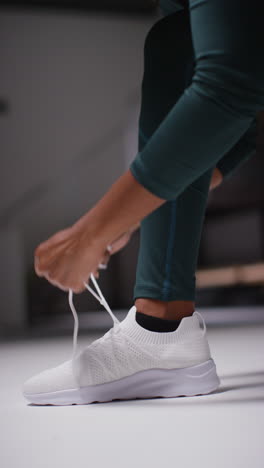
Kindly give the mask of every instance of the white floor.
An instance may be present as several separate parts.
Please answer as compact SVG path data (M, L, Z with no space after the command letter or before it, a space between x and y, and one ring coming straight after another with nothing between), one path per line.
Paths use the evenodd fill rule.
M72 338L59 338L20 340L0 344L1 395L0 404L0 468L95 468L99 467L146 468L167 467L188 468L200 467L207 468L259 468L264 466L264 323L246 326L208 327L208 336L212 354L222 383L219 390L211 395L165 399L152 399L106 403L95 403L91 405L63 407L43 406L29 406L21 394L21 385L27 378L49 367L57 365L71 357ZM101 335L97 334L79 337L80 349Z

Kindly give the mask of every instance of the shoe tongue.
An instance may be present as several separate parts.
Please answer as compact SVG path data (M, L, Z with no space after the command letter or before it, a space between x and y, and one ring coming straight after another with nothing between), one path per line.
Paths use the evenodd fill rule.
M137 310L135 305L133 305L129 310L126 316L123 320L122 323L131 322L135 321L136 317L136 312Z
M124 330L130 330L136 328L141 328L137 323L136 318L136 314L137 310L135 305L133 305L129 310L127 314L123 320L121 322L120 320L119 326Z

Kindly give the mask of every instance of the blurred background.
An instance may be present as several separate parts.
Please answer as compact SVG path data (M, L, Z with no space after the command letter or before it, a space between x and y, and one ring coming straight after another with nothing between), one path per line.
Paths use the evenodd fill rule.
M1 290L0 335L2 339L20 335L37 336L72 332L73 321L68 303L68 295L34 273L33 254L37 245L56 232L71 225L97 202L111 185L128 167L137 152L137 131L143 70L143 50L146 34L161 15L157 0L88 0L84 1L61 1L1 2L0 13L0 139L1 143L0 252ZM197 277L197 308L203 312L208 324L219 323L264 321L264 193L263 184L264 162L264 120L259 116L259 133L255 155L240 168L232 178L210 193L199 255ZM133 304L133 292L139 243L139 231L135 231L127 247L111 258L107 270L101 270L99 284L111 308L122 317ZM88 291L73 298L80 317L81 331L107 327L111 324L109 316Z

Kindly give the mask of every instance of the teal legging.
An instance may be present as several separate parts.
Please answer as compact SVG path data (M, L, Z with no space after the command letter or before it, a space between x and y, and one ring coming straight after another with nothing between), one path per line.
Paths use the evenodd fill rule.
M158 21L150 31L146 39L144 53L145 58L141 109L139 123L139 151L130 168L136 179L149 190L168 201L141 221L140 244L134 298L147 297L163 300L195 300L195 275L200 239L212 170L217 165L225 177L229 177L237 167L254 153L256 128L255 113L263 107L264 99L263 87L264 69L261 57L261 27L259 2L252 2L248 12L248 3L242 0L203 0L189 2L189 8L172 14Z

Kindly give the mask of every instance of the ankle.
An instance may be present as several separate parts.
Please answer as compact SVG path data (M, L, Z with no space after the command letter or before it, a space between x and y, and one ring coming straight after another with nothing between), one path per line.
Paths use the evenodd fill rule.
M168 302L166 301L162 301L157 299L145 298L139 298L135 300L135 304L137 311L143 313L143 314L152 316L160 318L166 318Z
M167 311L167 318L174 319L181 319L185 317L191 316L195 310L195 302L193 301L175 300L177 301L172 301L168 302Z
M183 301L179 300L173 301L162 301L157 299L145 298L139 298L135 300L135 304L137 311L148 315L169 320L180 320L185 317L191 316L195 310L195 302L191 301Z

